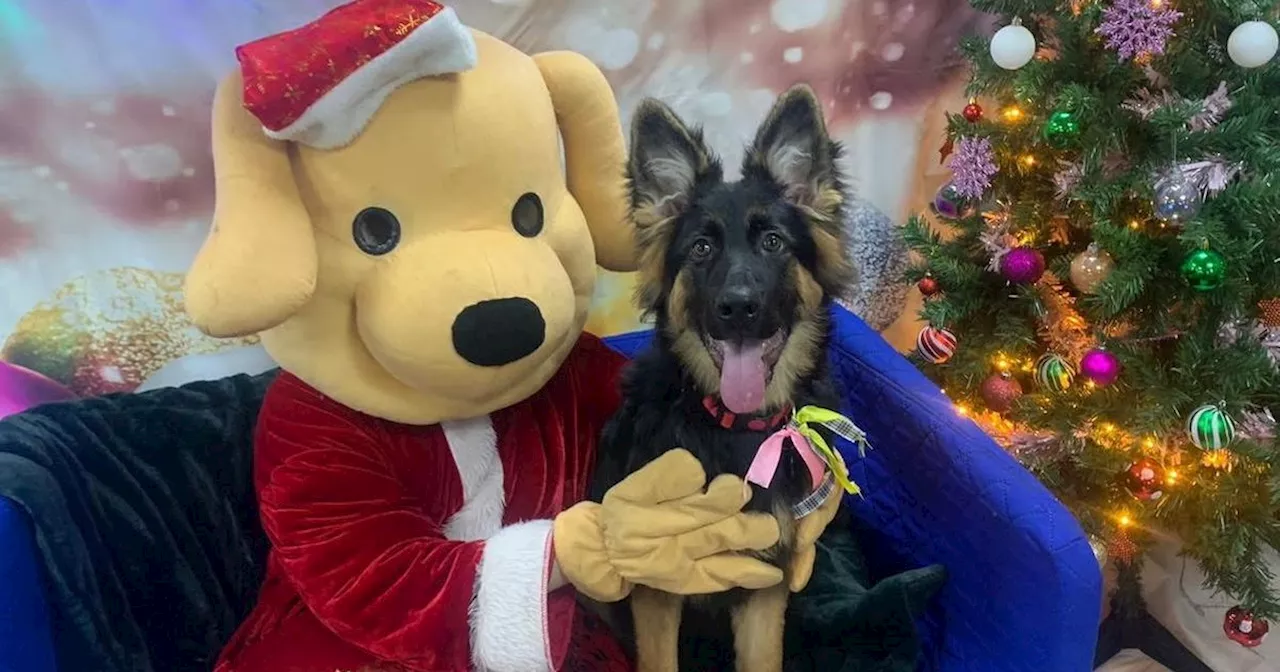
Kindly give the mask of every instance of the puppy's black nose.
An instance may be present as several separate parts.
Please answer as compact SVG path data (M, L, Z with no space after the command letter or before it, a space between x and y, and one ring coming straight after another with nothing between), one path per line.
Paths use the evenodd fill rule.
M535 352L544 343L546 324L537 305L528 299L516 297L482 301L466 308L455 318L452 329L452 337L455 350L464 360L479 366L500 366L517 361Z
M758 293L744 287L734 287L723 290L717 299L715 304L716 314L719 320L728 327L743 328L753 325L760 313L761 301Z

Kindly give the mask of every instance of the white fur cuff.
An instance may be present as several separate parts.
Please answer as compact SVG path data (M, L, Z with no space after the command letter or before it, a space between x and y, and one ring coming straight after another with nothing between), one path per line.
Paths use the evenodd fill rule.
M550 669L549 634L547 630L547 585L553 525L551 520L537 520L508 526L500 530L486 541L480 565L471 613L472 658L476 668L483 672L540 672Z

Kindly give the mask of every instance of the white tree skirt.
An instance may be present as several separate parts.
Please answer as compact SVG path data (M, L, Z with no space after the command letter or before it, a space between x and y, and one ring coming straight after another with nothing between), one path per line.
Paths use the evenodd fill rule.
M1251 649L1240 646L1225 636L1222 625L1226 611L1237 604L1230 596L1216 595L1202 587L1203 574L1195 562L1178 556L1179 542L1171 538L1152 549L1143 568L1143 580L1145 596L1150 613L1201 660L1216 672L1274 672L1280 668L1280 623L1271 623L1272 631L1259 647ZM1103 672L1164 672L1168 669L1136 651L1124 651L1098 669ZM1272 554L1270 565L1280 573L1280 557ZM1108 593L1114 578L1114 572L1108 572Z
M1097 669L1097 672L1165 672L1170 669L1151 660L1140 652L1133 650L1125 650Z

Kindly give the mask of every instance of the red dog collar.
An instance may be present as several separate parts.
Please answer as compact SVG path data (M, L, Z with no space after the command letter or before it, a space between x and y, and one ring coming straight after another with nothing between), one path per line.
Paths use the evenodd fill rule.
M792 410L789 406L771 415L737 414L723 408L719 400L712 396L706 396L703 400L703 407L716 421L719 426L727 430L765 432L771 432L780 429L790 418Z

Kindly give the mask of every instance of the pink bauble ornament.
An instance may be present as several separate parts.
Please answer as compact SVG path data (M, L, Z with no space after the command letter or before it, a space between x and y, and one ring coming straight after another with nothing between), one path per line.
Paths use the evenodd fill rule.
M1012 249L1001 258L1000 265L1000 271L1004 278L1010 282L1021 284L1029 284L1038 281L1042 276L1045 270L1045 261L1043 255L1037 250L1027 247L1017 247Z
M1109 385L1117 380L1122 370L1122 365L1115 355L1101 348L1095 348L1090 350L1082 357L1079 368L1082 375L1099 386L1105 386Z
M15 414L40 404L75 399L75 394L60 384L40 374L7 362L0 361L0 418Z

